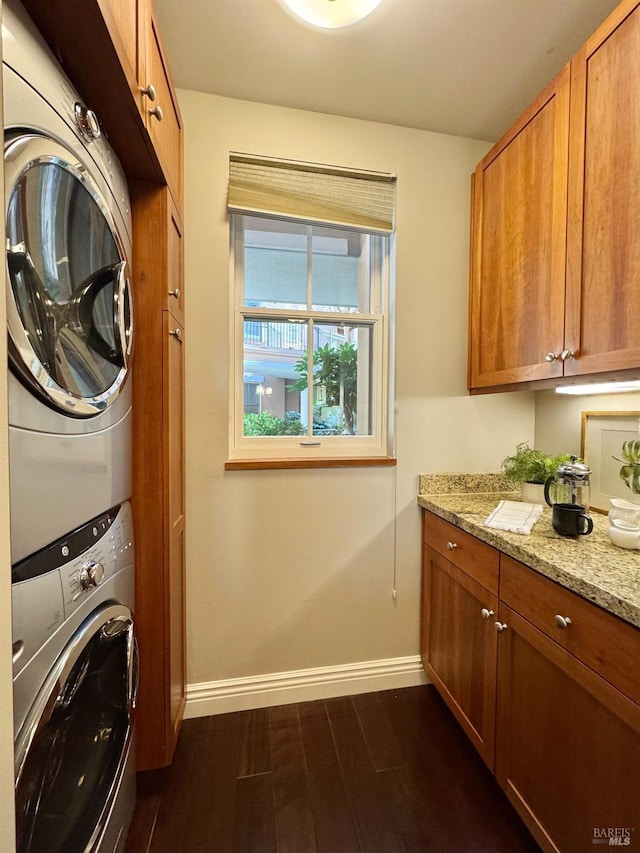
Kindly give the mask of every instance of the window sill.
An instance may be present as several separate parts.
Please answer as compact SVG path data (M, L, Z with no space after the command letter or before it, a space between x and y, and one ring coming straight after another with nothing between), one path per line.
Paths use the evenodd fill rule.
M225 463L225 471L241 470L286 469L375 467L395 467L398 461L393 457L335 457L337 458L313 459L260 459L230 460Z

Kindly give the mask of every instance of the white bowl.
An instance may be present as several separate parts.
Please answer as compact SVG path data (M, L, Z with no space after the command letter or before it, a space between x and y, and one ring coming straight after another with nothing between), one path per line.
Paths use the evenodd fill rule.
M623 520L631 524L640 525L640 504L621 499L610 499L611 508L608 515L612 522L617 519Z
M632 524L622 519L613 519L609 532L609 537L614 544L619 547L629 549L636 549L640 550L640 525Z

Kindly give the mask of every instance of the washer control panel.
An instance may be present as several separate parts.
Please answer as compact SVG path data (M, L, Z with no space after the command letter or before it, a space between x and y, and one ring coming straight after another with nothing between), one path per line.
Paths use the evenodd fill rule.
M133 526L130 504L127 502L105 513L12 567L13 649L14 677L72 613L108 579L134 562Z

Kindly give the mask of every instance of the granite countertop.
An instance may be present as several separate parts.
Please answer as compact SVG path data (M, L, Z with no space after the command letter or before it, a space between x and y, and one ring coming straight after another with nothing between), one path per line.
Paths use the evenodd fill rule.
M543 514L528 536L484 527L483 522L501 499L519 500L519 493L505 490L510 485L499 475L422 475L420 479L418 502L421 507L434 513L515 559L640 628L640 551L622 549L612 544L608 536L609 521L606 515L592 513L594 529L592 534L575 538L561 537L552 529L550 508L545 506Z

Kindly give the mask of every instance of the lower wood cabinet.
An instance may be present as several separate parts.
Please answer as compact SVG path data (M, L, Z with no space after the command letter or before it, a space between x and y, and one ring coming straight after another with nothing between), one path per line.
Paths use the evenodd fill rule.
M497 634L494 628L495 615L498 609L498 599L465 572L457 567L432 548L426 546L424 556L424 567L422 611L421 654L426 672L491 770L494 766L496 654L497 646Z
M640 827L640 705L638 701L640 630L476 539L472 547L461 530L425 511L423 530L422 656L426 672L486 762L542 849L551 853L586 853L610 831L632 839ZM496 558L500 564L495 588L489 589L478 581ZM449 556L442 555L444 541Z
M565 853L586 853L593 850L594 836L603 829L621 828L636 833L640 816L640 707L507 606L500 605L499 620L506 627L500 634L498 648L498 688L495 772L499 783L543 850Z

